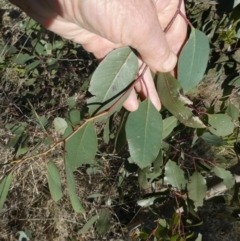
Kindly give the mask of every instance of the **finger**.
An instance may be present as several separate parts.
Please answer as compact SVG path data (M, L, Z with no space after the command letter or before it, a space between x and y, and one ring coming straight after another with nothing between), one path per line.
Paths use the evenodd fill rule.
M93 53L96 58L101 60L102 59L109 53L113 50L122 46L121 44L115 44L111 42L104 38L98 36L97 38L96 38L92 41L86 44L82 44L82 46L86 51L91 52Z
M136 29L136 33L132 33L133 40L130 44L133 48L137 49L141 56L143 60L153 71L166 72L172 70L175 66L177 61L177 57L171 50L168 44L164 33L159 22L157 12L155 6L152 11L148 12L144 12L144 9L140 9L139 11L143 11L142 14L145 15L144 20L145 22L140 24L139 29Z
M186 37L187 33L187 24L184 18L179 14L178 14L176 18L174 20L171 26L168 30L166 34L166 38L169 45L172 51L177 55L185 42ZM171 1L168 5L163 8L158 7L158 13L159 21L163 29L165 29L168 25L170 21L174 16L179 6L179 0L171 0ZM180 9L183 14L185 15L185 13L184 2L182 2Z
M134 89L133 89L127 99L124 103L123 106L129 111L135 111L137 110L139 105L137 97L137 95Z
M144 74L143 77L135 86L136 91L139 95L141 99L149 98L150 99L152 103L158 111L161 109L161 105L158 94L155 87L155 83L154 83L150 69L148 68Z

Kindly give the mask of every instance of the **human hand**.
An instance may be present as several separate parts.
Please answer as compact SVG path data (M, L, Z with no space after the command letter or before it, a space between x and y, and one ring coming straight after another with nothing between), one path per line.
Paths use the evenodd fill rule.
M94 54L96 58L101 59L114 49L123 46L131 46L139 52L141 59L139 62L144 61L152 71L167 72L173 70L177 61L177 55L185 40L187 27L184 19L179 15L177 16L168 32L165 35L163 31L173 17L179 4L179 0L146 0L142 1L132 0L66 0L9 0L13 3L18 6L31 17L48 29L60 35L65 38L81 44L83 48ZM148 94L152 102L159 111L161 106L159 98L149 70L144 74L144 79L148 90L146 90L144 85L139 81L124 104L126 109L133 111L138 108L137 92L144 97ZM181 10L184 14L184 5L182 2Z

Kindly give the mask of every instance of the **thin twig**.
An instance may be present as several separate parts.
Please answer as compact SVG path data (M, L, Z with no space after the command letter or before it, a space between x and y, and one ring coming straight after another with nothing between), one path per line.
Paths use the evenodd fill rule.
M176 11L172 19L171 20L168 24L166 28L165 28L163 32L166 34L171 27L176 18L179 13L181 13L181 10L180 9L182 4L182 0L179 0L178 6Z

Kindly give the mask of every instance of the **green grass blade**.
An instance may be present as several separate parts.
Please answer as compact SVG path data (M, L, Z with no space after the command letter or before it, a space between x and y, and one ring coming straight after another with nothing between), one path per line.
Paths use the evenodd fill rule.
M0 211L1 211L6 200L7 195L9 190L12 179L12 171L8 176L4 177L4 178L1 183L0 186Z

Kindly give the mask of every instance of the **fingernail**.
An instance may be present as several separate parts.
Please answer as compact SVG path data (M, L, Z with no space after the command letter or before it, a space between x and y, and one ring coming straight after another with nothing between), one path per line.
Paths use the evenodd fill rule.
M169 72L169 71L173 70L177 62L177 56L172 52L170 52L170 53L167 60L165 61L162 67L163 67L163 71L165 72Z

